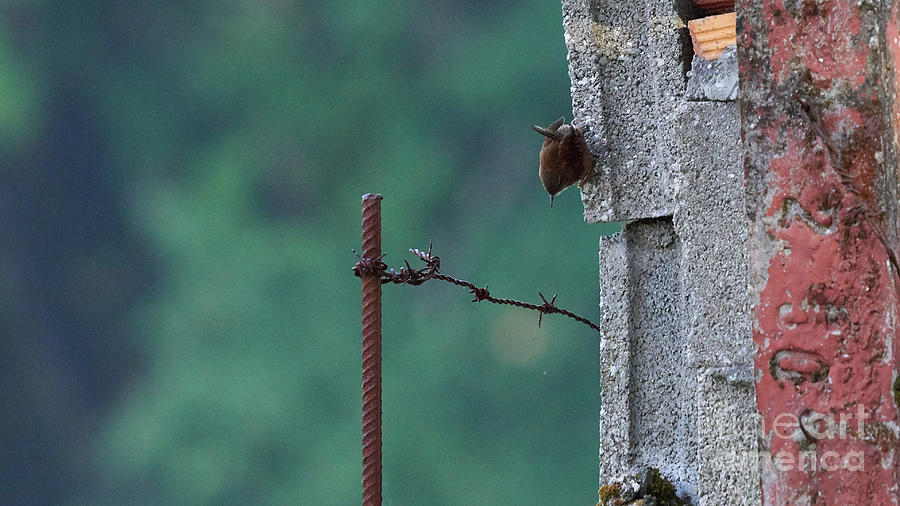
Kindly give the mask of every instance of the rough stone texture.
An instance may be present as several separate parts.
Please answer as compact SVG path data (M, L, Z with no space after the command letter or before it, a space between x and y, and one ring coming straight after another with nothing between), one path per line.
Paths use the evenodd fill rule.
M686 94L689 100L720 101L734 101L739 97L738 74L738 66L736 50L736 46L728 46L717 60L708 60L695 55L692 60L692 68L688 75Z
M748 257L746 245L747 224L744 209L744 193L738 107L736 103L690 102L682 105L678 119L677 135L679 142L678 165L681 170L681 186L676 189L678 203L674 217L677 232L684 242L684 251L680 260L684 284L688 287L685 304L691 310L686 314L685 337L690 342L691 364L696 367L731 367L737 365L752 367L753 344L750 338L749 301L747 294L747 269Z
M698 376L698 424L700 428L698 444L698 475L700 479L697 504L709 505L720 504L760 504L757 440L759 429L759 416L756 407L751 369L740 366L728 368L700 368Z
M601 250L612 252L612 258L601 257L602 272L611 274L603 283L616 283L603 295L601 307L605 316L616 305L622 318L605 327L608 331L602 347L607 369L601 380L603 391L601 425L601 474L611 478L630 470L638 462L654 466L682 492L694 495L696 470L696 419L693 395L696 390L695 379L687 365L686 341L672 328L682 324L683 298L679 276L680 242L675 234L671 218L639 220L631 224L619 235L602 239ZM608 422L619 430L619 434L604 435ZM632 340L634 334L654 336L653 339ZM609 300L610 292L623 297L617 301ZM625 397L613 393L622 391L631 393ZM673 458L657 458L665 455Z
M672 132L676 109L684 93L685 60L683 53L690 50L690 37L672 2L652 1L629 2L564 0L565 39L567 43L575 123L585 126L588 141L599 161L596 174L584 185L582 194L587 221L617 221L673 214L675 194L669 191L676 183L677 172L670 162L675 148ZM608 117L618 117L621 121L603 121Z
M889 253L897 249L898 202L897 137L899 115L896 94L899 57L896 1L820 0L813 2L783 2L779 0L739 0L738 5L738 42L746 161L748 213L750 217L750 279L753 289L753 338L758 347L755 359L757 400L765 427L760 443L763 460L762 485L764 504L900 504L900 461L897 457L900 386L897 376L900 342L897 338L898 274L892 267Z
M601 347L600 484L609 483L622 475L651 465L699 505L760 504L755 425L758 419L753 386L753 356L747 288L747 236L738 109L735 102L691 101L686 93L686 62L690 60L690 42L682 20L701 15L666 0L640 0L628 3L563 0L575 122L586 127L588 144L598 158L596 174L581 190L587 222L636 220L626 224L622 234L600 239L601 320L605 338Z

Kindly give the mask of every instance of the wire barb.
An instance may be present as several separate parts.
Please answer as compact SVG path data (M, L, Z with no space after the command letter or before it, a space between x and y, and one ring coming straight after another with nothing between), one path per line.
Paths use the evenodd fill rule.
M372 275L380 278L382 284L389 283L417 286L431 279L436 279L466 288L473 296L472 302L488 301L495 304L510 305L540 312L538 324L540 328L544 314L560 314L588 326L601 333L600 327L591 321L554 305L558 294L553 295L549 301L539 292L542 304L532 304L513 299L497 298L491 295L487 285L481 288L468 281L456 278L440 273L440 257L432 254L432 243L430 242L427 252L410 247L409 252L425 263L425 267L421 269L415 269L410 266L408 261L404 261L405 266L399 270L391 269L382 261L384 254L374 259L363 258L355 251L358 261L352 269L357 277Z
M542 318L544 314L557 312L557 309L554 305L557 295L558 294L554 294L549 303L540 291L539 295L543 302L543 304L539 307L540 315L539 313L538 327L541 328Z
M471 302L478 302L482 300L488 300L490 297L490 293L488 289L488 284L484 288L480 288L474 287L470 291L474 296Z

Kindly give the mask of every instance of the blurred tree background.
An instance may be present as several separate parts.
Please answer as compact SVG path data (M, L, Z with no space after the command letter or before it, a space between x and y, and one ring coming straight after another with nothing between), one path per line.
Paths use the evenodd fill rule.
M493 294L535 301L539 290L559 293L559 305L597 320L597 239L613 228L583 224L577 189L563 193L552 210L536 174L541 137L528 128L571 113L560 5L549 1L194 1L2 0L0 44L0 393L0 504L359 504L360 492L360 283L350 272L359 243L359 202L363 192L383 192L384 245L389 265L400 266L409 247L425 247L432 238L445 272L491 286ZM384 295L385 505L592 504L597 500L598 335L576 322L549 315L538 330L536 313L475 303L459 288L433 282L417 288L386 286Z

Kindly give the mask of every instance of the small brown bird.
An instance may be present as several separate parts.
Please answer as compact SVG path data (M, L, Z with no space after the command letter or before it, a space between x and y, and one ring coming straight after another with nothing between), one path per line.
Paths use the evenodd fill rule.
M585 182L590 175L595 161L586 144L583 129L564 123L564 116L545 128L534 124L532 129L545 136L540 153L539 176L546 190L550 196L550 205L552 209L554 197L573 184L578 183L579 187Z

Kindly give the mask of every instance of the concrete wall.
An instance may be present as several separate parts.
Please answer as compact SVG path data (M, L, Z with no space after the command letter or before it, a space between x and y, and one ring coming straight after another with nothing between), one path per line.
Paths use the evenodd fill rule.
M599 159L595 175L582 189L586 222L628 221L621 235L600 239L600 305L604 339L601 350L600 484L605 484L632 470L652 465L699 505L760 504L760 488L756 456L758 416L754 392L754 350L749 319L747 231L738 104L733 99L738 70L733 49L714 64L693 63L683 20L698 16L689 6L658 0L613 1L563 0L563 9L575 122L586 127L588 144Z

